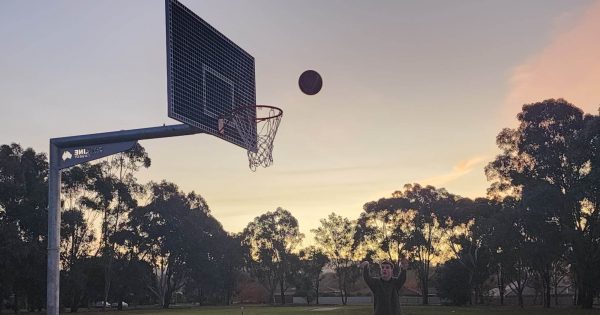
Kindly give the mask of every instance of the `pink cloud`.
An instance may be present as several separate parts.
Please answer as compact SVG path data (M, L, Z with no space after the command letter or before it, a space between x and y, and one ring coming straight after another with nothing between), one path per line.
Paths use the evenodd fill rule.
M550 98L563 98L587 112L597 114L600 103L600 0L587 7L572 23L562 23L562 30L558 30L551 39L546 47L523 63L514 68L511 75L509 85L509 92L505 101L512 118L520 111L523 104L539 101ZM565 22L558 18L557 22Z
M458 163L453 167L452 171L439 175L438 175L420 180L416 182L422 183L428 185L441 186L454 181L468 174L477 166L481 164L487 160L487 156L475 156L464 160L463 160Z

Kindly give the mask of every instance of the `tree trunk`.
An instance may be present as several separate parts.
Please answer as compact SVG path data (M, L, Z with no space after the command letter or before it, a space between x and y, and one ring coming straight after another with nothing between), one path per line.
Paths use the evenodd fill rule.
M500 281L499 291L500 297L500 305L504 305L504 299L505 291L504 280L501 276Z
M518 301L520 308L524 308L523 294L523 290L524 289L520 288L519 289L517 292L518 297Z
M269 297L271 305L275 305L276 304L275 297L276 288L276 284L270 282L270 286L271 284L272 286L269 290L270 297Z
M425 276L424 279L421 280L422 286L422 305L428 305L428 285L427 276Z
M173 270L171 268L172 264L170 262L169 267L169 268L166 273L165 278L166 282L163 299L163 306L162 304L163 309L168 309L171 303L171 298L173 289L171 283L172 278L173 274L171 270Z
M316 292L316 303L318 306L319 302L319 290L320 280L321 279L317 278L316 284L315 286L316 290L315 294Z
M15 314L19 314L19 303L18 294L15 289L14 298L14 302L13 309Z
M477 293L473 291L472 282L473 273L469 268L468 273L469 271L468 279L468 283L467 283L469 295L469 305L473 305L473 296L475 296L475 305L477 302Z
M478 304L484 304L483 288L479 285L478 284L475 288L476 294L477 294Z
M550 285L551 287L550 279L550 275L549 266L546 266L543 276L544 298L544 307L546 308L550 308L551 306L551 302L550 304L551 298L551 292Z
M581 268L576 270L577 276L577 305L584 309L589 309L593 308L594 291L593 288L595 283L589 283L594 280L589 277L590 272L588 272L585 267L579 267Z
M73 292L73 295L71 301L70 311L71 313L75 313L78 311L79 305L81 300L79 291L78 290L74 290L77 292Z
M590 289L588 288L578 288L578 299L577 297L578 306L585 309L591 309L593 306L593 300L594 296Z
M226 296L226 305L232 305L233 303L232 299L233 295L233 291L232 286L234 285L230 285L227 289Z
M280 280L280 290L281 304L284 305L285 305L285 299L284 284L284 280L282 275L282 278Z
M108 263L105 267L105 271L104 280L105 280L104 285L103 305L102 309L104 310L102 311L106 311L106 305L108 300L108 296L110 291L112 266L112 259L108 257L109 261Z
M593 254L597 249L592 245L584 241L581 236L575 238L574 254L575 254L573 263L577 281L577 305L582 308L587 309L593 308L593 301L595 293L594 288L596 284L593 276L598 267L597 264L593 258Z
M344 280L345 274L341 271L337 273L338 279L338 288L340 291L341 300L343 305L347 305L344 303L346 303L344 299L344 286L345 288Z
M170 291L168 291L164 299L163 309L168 309L171 303L171 295Z

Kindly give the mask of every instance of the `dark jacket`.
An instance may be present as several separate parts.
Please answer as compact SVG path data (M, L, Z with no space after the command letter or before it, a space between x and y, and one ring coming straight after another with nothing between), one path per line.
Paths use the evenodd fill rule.
M406 271L402 270L397 278L393 276L388 282L380 278L372 278L369 274L369 269L367 265L363 269L363 277L373 294L374 300L374 315L397 315L401 314L400 309L399 296L399 292L406 280Z

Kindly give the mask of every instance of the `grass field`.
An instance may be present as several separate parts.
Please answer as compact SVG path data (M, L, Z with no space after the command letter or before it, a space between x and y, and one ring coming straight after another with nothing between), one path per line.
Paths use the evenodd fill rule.
M180 309L158 310L135 310L120 312L112 312L113 314L134 315L219 315L231 314L256 315L266 314L271 315L280 314L285 315L306 314L319 315L368 315L372 314L372 306L364 305L366 306L297 306L281 307L259 306L245 306L243 310L239 306L221 307L201 307ZM521 315L569 315L573 314L582 315L600 315L600 309L588 310L568 309L564 308L544 309L536 307L521 309L513 307L456 307L434 306L407 306L403 308L402 315L480 315L487 314L498 315L502 314ZM100 312L87 313L84 314L108 314Z

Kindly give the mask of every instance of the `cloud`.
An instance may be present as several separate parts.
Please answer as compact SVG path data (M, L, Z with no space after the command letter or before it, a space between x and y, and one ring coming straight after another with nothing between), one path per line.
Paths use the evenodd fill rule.
M474 168L482 163L488 159L484 156L477 156L461 161L454 166L452 171L445 174L440 175L423 179L416 182L428 185L439 186L444 185L457 179L471 172Z
M582 109L586 112L596 114L600 103L600 1L596 1L576 16L574 21L572 15L567 14L557 19L558 29L552 37L547 46L532 56L525 62L515 67L511 74L505 108L510 111L512 117L521 111L522 104L535 102L550 98L563 98ZM572 21L568 23L564 22L570 19Z

